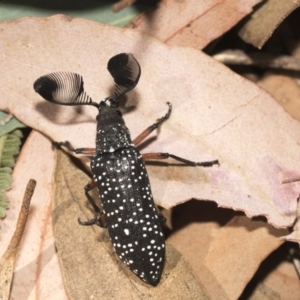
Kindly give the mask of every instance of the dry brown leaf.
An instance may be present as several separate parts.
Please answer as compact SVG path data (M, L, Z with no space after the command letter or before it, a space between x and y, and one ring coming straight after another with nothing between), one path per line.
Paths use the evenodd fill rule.
M267 256L281 244L279 237L287 233L287 230L278 230L262 221L254 221L243 216L233 218L220 232L214 240L210 250L203 263L204 270L200 275L201 282L208 288L208 292L212 295L216 292L216 286L221 285L229 299L236 299L241 293L246 285L252 277L260 264ZM232 284L231 280L235 280L235 284ZM212 298L219 299L217 296ZM226 264L222 262L226 260Z
M127 27L136 29L154 36L170 45L185 46L193 47L198 49L202 49L209 43L220 36L231 28L245 16L252 12L252 7L262 0L241 1L233 0L220 0L202 1L194 0L184 1L162 0L154 11L143 13L130 22Z
M294 79L289 76L287 76L270 72L267 72L263 77L257 84L264 89L269 92L286 111L294 118L300 122L300 89L295 79ZM300 170L299 173L300 176Z
M55 187L53 197L53 222L56 245L66 287L70 299L149 299L166 299L209 299L205 290L197 280L188 265L177 251L171 246L167 246L166 259L163 275L159 285L154 288L144 283L128 269L118 258L113 250L106 230L95 226L88 227L80 226L77 221L78 217L84 220L92 217L92 213L87 215L88 208L83 188L90 178L77 168L63 152L58 150L55 176Z
M112 85L112 80L105 69L108 59L113 55L124 51L134 53L142 67L142 76L138 87L129 96L131 102L126 105L133 105L134 109L124 114L126 122L134 137L155 120L165 114L167 107L165 101L171 101L173 105L173 112L170 120L163 125L157 141L145 145L144 152L169 152L197 161L220 159L221 167L205 168L179 167L175 165L151 166L149 170L154 196L157 204L167 208L193 198L214 200L221 206L245 211L248 216L265 215L270 223L277 227L285 227L291 225L295 218L300 183L295 183L288 186L280 184L283 180L299 173L296 163L300 156L299 138L300 134L299 124L288 115L276 104L271 96L255 85L242 78L209 57L193 49L167 46L153 38L133 30L116 28L89 21L59 16L44 19L32 18L3 23L0 27L1 53L0 70L2 78L0 108L11 112L25 123L43 132L56 141L69 140L75 147L94 146L96 109L86 107L79 111L71 107L56 106L45 102L31 89L34 80L48 72L62 70L74 71L83 75L87 92L97 101L107 96Z
M289 262L284 261L273 269L272 273L267 276L264 280L264 285L263 283L264 288L260 289L260 291L266 294L275 294L280 295L280 299L297 299L300 294L300 285L299 278L296 273L294 265ZM251 300L261 299L258 294L256 297L251 298ZM255 296L255 292L254 295Z
M249 43L258 48L261 49L265 43L270 37L274 31L289 14L297 8L298 8L300 4L300 0L291 0L287 1L277 0L268 0L252 15L250 20L246 23L240 31L239 35L245 42Z
M66 299L60 270L57 259L52 230L50 192L52 184L54 157L50 141L39 133L33 132L26 141L13 172L12 190L7 193L10 201L10 208L7 212L7 216L1 223L0 237L1 241L0 246L0 256L5 251L15 227L22 200L24 190L29 178L35 178L37 181L37 186L31 201L31 206L26 227L20 245L19 252L17 256L15 271L11 295L11 299L58 299L62 300Z
M259 87L260 86L270 93L285 110L293 117L300 122L300 89L295 79L291 78L291 77L269 72L264 75L264 76L258 83ZM294 225L294 232L285 237L286 240L300 243L300 208L298 203L297 221ZM300 172L298 174L289 178L291 180L294 178L299 178ZM288 186L295 183L287 183L286 185Z
M260 220L251 220L244 216L233 216L232 212L224 210L219 210L211 204L192 202L180 207L180 216L173 221L185 225L169 237L168 241L182 253L184 257L190 264L195 274L205 286L211 299L237 299L243 291L248 282L253 276L264 258L277 248L282 243L277 237L287 234L287 230L279 230Z

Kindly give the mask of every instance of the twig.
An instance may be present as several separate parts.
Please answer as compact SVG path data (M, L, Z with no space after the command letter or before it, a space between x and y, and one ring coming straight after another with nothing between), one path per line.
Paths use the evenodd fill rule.
M297 274L300 280L300 266L299 253L295 248L291 248L289 249L289 253L290 259L291 259L293 263Z
M116 13L120 11L126 7L131 5L137 0L120 0L120 1L116 3L112 6L112 10L115 14Z
M24 230L29 212L30 203L36 184L36 180L30 179L27 185L24 195L22 205L17 222L16 229L7 248L5 252L0 260L0 300L8 300L10 295L10 291L12 282L16 256L18 249Z
M276 56L266 53L258 52L247 54L240 50L228 50L217 54L213 56L215 59L225 64L244 65L253 65L257 66L261 68L267 68L284 69L291 70L300 71L300 60L289 56Z
M289 179L282 181L282 184L290 183L298 181L300 181L300 177L296 177L296 178Z

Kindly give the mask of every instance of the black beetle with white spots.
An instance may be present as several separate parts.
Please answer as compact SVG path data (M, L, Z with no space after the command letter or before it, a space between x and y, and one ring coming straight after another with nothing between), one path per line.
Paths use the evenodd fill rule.
M35 81L34 88L44 99L55 104L68 105L88 105L95 106L98 110L97 125L96 148L82 148L74 149L68 142L58 143L79 154L92 155L91 168L93 179L85 187L85 193L94 211L94 218L85 222L78 220L81 225L96 225L107 228L112 245L120 259L125 265L143 281L154 286L160 281L164 265L165 255L165 241L162 228L162 223L164 219L160 214L153 201L150 184L145 166L144 160L151 159L165 159L170 157L187 165L194 166L210 167L218 163L217 160L206 162L195 162L167 153L152 153L140 154L136 147L153 131L170 116L172 108L171 104L167 103L169 107L167 114L146 129L135 139L131 141L130 133L118 108L119 104L119 98L137 85L141 72L140 65L132 54L122 53L110 58L107 67L115 82L115 90L114 95L106 98L99 103L93 102L84 90L82 77L78 74L67 72L61 72L51 73L41 77ZM104 210L102 212L88 192L97 186Z

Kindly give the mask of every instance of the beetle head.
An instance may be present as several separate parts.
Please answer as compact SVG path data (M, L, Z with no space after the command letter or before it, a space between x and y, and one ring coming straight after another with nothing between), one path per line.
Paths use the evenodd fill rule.
M114 98L112 98L108 97L100 102L98 106L99 110L99 114L98 114L96 119L98 124L98 129L102 127L102 126L116 124L125 124L123 119L122 117L122 113L116 108L118 107L114 105Z

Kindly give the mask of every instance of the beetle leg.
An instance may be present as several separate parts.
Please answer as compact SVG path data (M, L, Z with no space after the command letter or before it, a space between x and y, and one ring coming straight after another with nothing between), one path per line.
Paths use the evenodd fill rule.
M84 188L85 190L85 194L88 200L92 206L94 211L94 217L91 219L87 221L82 221L79 219L78 218L78 223L85 226L90 226L95 224L101 227L106 228L107 228L106 220L105 219L105 215L102 213L92 197L89 193L89 191L96 187L96 182L93 180L87 184Z
M202 162L197 162L191 161L186 159L172 154L166 153L144 153L146 154L142 154L143 159L146 160L154 160L163 159L172 158L185 164L191 166L195 166L210 167L216 164L219 165L219 161L217 160Z
M89 156L93 156L95 154L96 150L95 148L76 148L76 149L72 146L70 142L66 141L62 142L53 142L53 144L57 147L62 147L62 146L68 149L69 151L74 152L77 154L83 154Z
M83 154L88 156L92 156L95 155L96 151L96 149L94 148L76 148L78 149L74 149L74 152L77 154Z
M158 119L155 123L150 126L140 134L133 140L133 142L135 145L136 146L140 144L148 135L156 129L157 129L159 125L165 121L170 117L172 109L172 106L170 102L167 102L167 103L169 107L168 112L162 117Z

